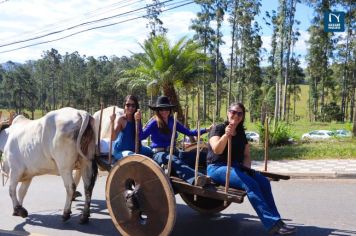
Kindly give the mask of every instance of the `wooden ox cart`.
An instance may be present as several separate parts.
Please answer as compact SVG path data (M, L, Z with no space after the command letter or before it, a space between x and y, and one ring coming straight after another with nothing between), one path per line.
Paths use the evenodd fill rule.
M242 203L246 194L245 190L229 188L228 186L220 186L212 184L206 187L192 185L176 177L168 175L170 169L166 170L158 165L155 161L145 156L137 154L128 156L120 160L111 166L107 164L106 159L111 159L110 155L100 154L97 159L99 166L109 172L106 183L106 200L108 209L112 220L119 232L123 235L169 235L173 228L175 223L176 213L176 207L175 194L179 194L188 206L197 211L204 214L212 214L217 213L225 209L232 203ZM266 172L260 172L264 175L272 180L289 179L289 176L274 174ZM255 171L250 169L246 169L246 171Z

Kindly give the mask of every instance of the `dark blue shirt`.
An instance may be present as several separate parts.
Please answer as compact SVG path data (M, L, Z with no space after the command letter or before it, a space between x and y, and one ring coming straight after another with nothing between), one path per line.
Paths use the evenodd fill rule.
M171 132L168 134L161 133L158 127L156 119L151 119L147 124L143 130L143 132L141 128L140 136L141 140L147 138L150 134L151 136L151 148L166 148L170 146L171 139L174 121L173 117L169 117L168 122L168 127ZM190 130L183 126L181 123L177 122L176 126L176 130L177 131L188 136L197 136L198 133L196 129L194 130ZM207 132L206 129L201 129L199 134L203 134ZM175 137L175 142L178 137L178 133L176 132Z

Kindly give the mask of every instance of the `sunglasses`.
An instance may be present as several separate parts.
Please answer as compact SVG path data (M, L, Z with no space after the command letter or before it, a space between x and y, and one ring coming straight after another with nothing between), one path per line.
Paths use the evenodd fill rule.
M137 105L128 103L124 105L129 108L129 107L134 108L136 108L136 106Z
M158 111L170 111L172 109L168 108L159 108Z
M229 114L230 113L233 115L237 115L238 117L242 117L243 116L243 112L239 112L234 110L229 110Z

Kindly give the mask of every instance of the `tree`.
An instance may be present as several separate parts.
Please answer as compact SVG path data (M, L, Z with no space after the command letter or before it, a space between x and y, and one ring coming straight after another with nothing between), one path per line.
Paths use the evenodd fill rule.
M148 16L144 17L148 19L148 24L145 26L150 29L150 32L149 37L153 37L164 34L167 32L167 28L164 28L163 26L163 22L159 19L159 15L160 15L162 11L162 7L165 5L158 0L152 0L152 4L147 4L147 15Z
M197 18L192 21L191 30L192 28L195 32L193 39L196 41L203 47L203 52L205 56L211 55L214 48L214 44L213 44L215 32L210 25L210 23L213 19L215 14L212 7L213 0L196 0L195 2L200 5L201 11L197 13ZM203 112L202 110L203 121L205 121L206 117L207 108L206 103L207 105L207 86L206 84L209 78L209 74L205 71L203 71L202 85L203 99ZM204 63L203 67L204 69L206 65Z
M205 60L205 56L200 50L200 46L192 41L185 38L180 39L176 44L171 45L168 39L164 36L159 36L146 40L141 47L145 53L135 55L135 57L139 62L139 66L126 72L126 77L135 79L129 83L135 83L139 82L145 85L156 79L159 86L160 86L164 95L168 96L173 104L177 104L178 115L180 120L184 121L182 110L177 95L175 87L180 83L193 82L200 78L202 70L201 61Z
M329 68L329 60L333 59L334 42L332 39L333 34L329 32L324 32L323 22L324 12L330 10L333 1L325 0L320 1L316 1L311 3L315 7L316 11L316 15L313 20L312 25L308 30L310 34L308 42L310 44L307 56L308 66L307 70L309 75L310 95L310 100L313 117L310 118L314 121L318 120L320 116L320 108L324 106L325 102L325 94L330 80L332 71Z
M216 29L215 46L215 84L216 88L215 99L215 114L216 118L220 118L220 103L221 99L220 92L220 69L219 64L220 66L220 60L219 60L221 56L220 51L220 47L223 43L221 29L224 16L227 7L227 3L226 0L215 0L214 4L213 4L215 12Z

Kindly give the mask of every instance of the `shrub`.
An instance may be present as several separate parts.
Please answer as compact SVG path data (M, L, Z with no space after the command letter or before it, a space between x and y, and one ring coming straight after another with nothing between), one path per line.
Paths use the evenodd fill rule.
M275 124L270 125L269 130L269 145L274 146L282 145L290 143L290 139L294 137L295 136L292 131L288 124L287 124L283 122L277 122L275 126L273 125ZM262 143L265 138L265 127L260 124L257 126L260 137Z

